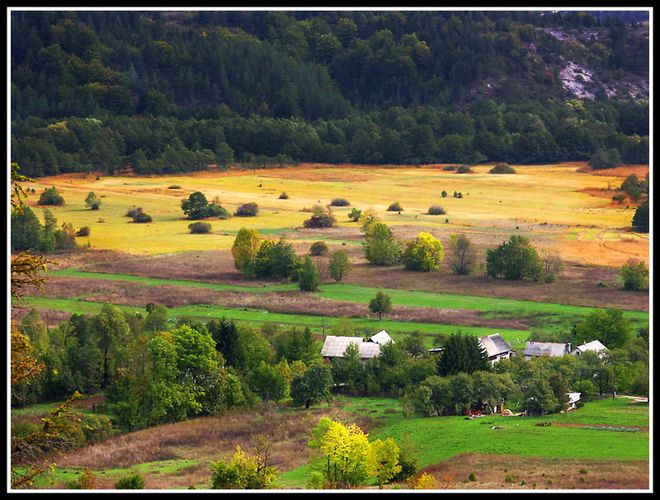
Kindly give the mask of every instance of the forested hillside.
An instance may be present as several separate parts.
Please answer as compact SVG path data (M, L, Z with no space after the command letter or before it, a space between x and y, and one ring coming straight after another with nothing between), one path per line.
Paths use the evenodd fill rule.
M648 162L648 28L645 22L625 22L619 17L580 13L502 12L212 12L87 12L12 12L11 20L12 158L28 176L129 167L139 173L189 171L238 161L254 166L295 161L413 164L433 162L474 163L485 161L532 163L590 159L598 150L616 150L624 163Z

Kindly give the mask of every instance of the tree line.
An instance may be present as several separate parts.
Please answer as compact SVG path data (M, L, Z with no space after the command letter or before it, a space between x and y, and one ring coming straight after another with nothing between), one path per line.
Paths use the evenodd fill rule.
M137 174L162 174L204 170L213 164L223 168L236 164L251 168L306 162L377 164L478 163L487 161L526 164L583 160L590 160L596 168L606 168L623 163L634 164L649 163L648 103L629 101L596 104L577 101L555 101L503 104L488 100L476 103L468 109L451 111L429 107L405 108L395 107L382 111L354 114L347 118L306 121L299 118L272 118L255 115L244 117L234 115L217 119L114 115L81 118L65 117L52 120L34 117L12 121L11 140L11 160L21 164L27 175L36 177L60 173L100 171L110 174L129 168ZM624 129L624 116L630 115L635 127ZM604 150L615 156L603 163Z
M100 170L110 172L126 167L143 174L192 171L236 162L252 166L307 161L391 164L507 162L526 163L589 160L600 151L625 163L648 163L649 101L599 94L593 102L572 99L563 91L559 73L561 59L577 60L598 71L604 82L616 82L630 75L645 79L648 42L639 31L615 18L598 19L587 14L578 22L570 14L495 12L380 12L249 12L146 13L134 12L13 12L12 17L12 161L20 162L29 176L41 176L64 172ZM545 31L548 27L578 31L586 27L597 31L598 37L581 37L582 45L559 40ZM485 82L492 82L492 90L484 91Z

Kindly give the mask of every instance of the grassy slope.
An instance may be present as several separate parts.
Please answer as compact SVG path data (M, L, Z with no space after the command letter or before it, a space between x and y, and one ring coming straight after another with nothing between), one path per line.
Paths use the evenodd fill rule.
M559 427L559 423L591 425L624 426L649 426L648 403L634 403L624 398L602 400L588 403L574 412L526 418L492 416L467 421L462 417L404 417L398 401L390 398L340 397L344 409L356 417L366 414L378 424L370 433L370 439L392 437L401 445L407 442L417 452L419 469L440 463L462 453L473 453L584 460L600 459L611 460L647 460L649 453L649 434L642 432L622 432L572 427ZM100 479L106 478L113 483L121 477L136 473L152 476L176 476L177 472L201 462L197 460L179 458L169 460L141 463L128 468L116 468L94 471ZM281 473L276 486L286 488L304 488L313 469L311 464ZM55 468L52 472L39 478L35 484L39 487L47 487L77 479L81 469L76 467ZM12 414L29 412L36 414L46 412L51 405L35 405L21 410L12 410ZM536 426L542 422L551 422L551 426ZM492 426L502 427L493 431ZM196 485L205 488L207 484Z
M443 293L435 293L389 289L343 284L323 284L317 295L327 299L363 303L368 303L379 290L389 294L395 306L403 306L474 310L482 313L484 317L515 318L530 316L535 320L535 329L541 330L554 329L566 329L583 317L597 309L595 308L549 303ZM296 284L276 284L262 287L216 284L185 280L160 279L121 274L113 274L86 272L73 269L50 271L50 274L57 276L137 282L149 285L174 285L201 288L220 291L232 290L255 293L298 290ZM648 327L648 312L625 311L623 316L632 321L633 328Z
M533 457L576 459L603 459L622 460L649 459L649 434L642 432L620 432L573 427L545 426L535 426L538 422L600 424L612 426L648 426L648 404L632 403L628 399L604 400L586 403L584 407L567 414L557 414L540 417L512 417L492 416L466 421L464 417L404 417L396 400L384 398L344 398L351 412L367 414L382 424L370 433L370 439L392 437L400 444L407 440L416 451L419 469L437 464L459 454L469 452L489 454L519 455ZM312 467L307 465L282 474L279 484L290 487L304 487ZM493 425L501 428L492 430Z

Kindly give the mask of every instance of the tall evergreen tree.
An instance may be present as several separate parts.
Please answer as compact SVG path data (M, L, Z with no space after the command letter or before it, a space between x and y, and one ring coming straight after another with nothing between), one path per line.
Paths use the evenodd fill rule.
M457 373L466 373L470 374L476 371L488 371L490 367L487 354L480 344L477 337L462 334L460 331L449 337L443 346L444 348L438 361L437 369L439 374L443 376L453 375Z

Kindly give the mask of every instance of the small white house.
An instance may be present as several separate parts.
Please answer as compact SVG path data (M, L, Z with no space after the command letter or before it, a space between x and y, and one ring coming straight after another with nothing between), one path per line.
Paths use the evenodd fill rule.
M604 357L609 350L609 349L598 340L595 340L576 347L571 353L577 357L581 356L584 352L593 352L597 353L599 358Z
M502 337L498 334L491 334L493 335L484 336L479 338L479 342L482 348L487 352L488 358L492 365L503 359L508 359L515 354L510 345L502 339Z
M351 344L357 345L360 359L364 360L376 357L380 354L381 345L373 342L365 342L362 338L358 337L332 336L327 336L322 347L321 354L325 361L328 361L330 358L343 357L347 347Z
M368 339L370 340L368 341L378 344L382 346L383 345L390 343L394 343L393 339L390 336L386 330L382 330Z

